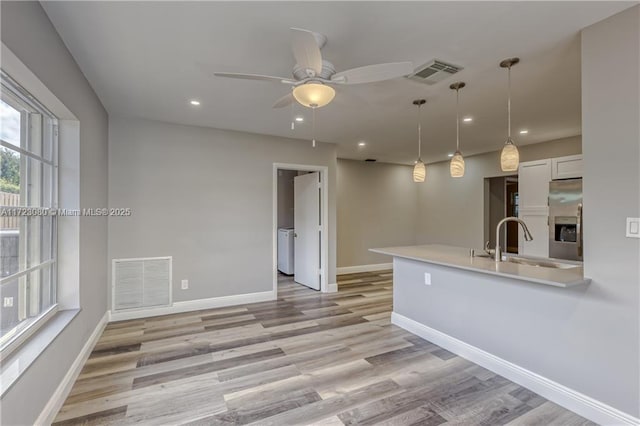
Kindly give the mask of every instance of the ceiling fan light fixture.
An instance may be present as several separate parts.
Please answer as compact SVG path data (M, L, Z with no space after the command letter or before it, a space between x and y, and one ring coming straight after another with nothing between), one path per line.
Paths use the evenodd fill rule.
M293 95L297 102L306 107L313 108L320 108L330 103L335 96L335 90L331 87L327 85L319 83L307 83L298 86L293 89Z

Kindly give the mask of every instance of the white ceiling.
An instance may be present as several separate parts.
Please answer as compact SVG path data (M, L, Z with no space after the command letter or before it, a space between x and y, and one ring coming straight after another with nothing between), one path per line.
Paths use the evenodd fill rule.
M455 94L447 86L458 79L468 83L460 92L461 114L472 116L474 121L461 127L461 149L466 155L499 149L506 136L506 71L497 66L501 59L518 55L522 62L513 69L513 122L516 144L527 144L579 134L581 126L579 30L637 3L634 2L593 1L547 2L475 2L72 2L43 2L43 7L110 114L296 138L307 141L311 138L310 110L298 106L295 113L305 116L306 122L291 131L291 108L271 109L273 102L291 89L277 83L225 79L211 76L213 71L245 72L290 77L294 63L290 48L289 27L300 27L323 33L329 38L322 55L340 70L381 62L412 61L417 66L436 58L465 67L459 74L432 87L405 79L341 88L332 104L317 110L316 139L337 144L339 157L356 159L373 158L386 162L413 163L417 151L416 112L411 100L423 97L428 100L423 109L423 159L428 162L442 160L455 149ZM201 100L201 107L189 106L189 99ZM530 133L524 137L517 132L525 127ZM366 148L358 148L358 141L366 141Z

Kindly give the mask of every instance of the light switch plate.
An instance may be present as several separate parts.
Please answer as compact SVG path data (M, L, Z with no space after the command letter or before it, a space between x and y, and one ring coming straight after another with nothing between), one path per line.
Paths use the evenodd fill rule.
M640 218L634 218L628 217L626 221L626 237L631 238L640 238Z
M181 279L181 289L184 290L188 289L189 287L189 283L187 279L183 279L182 281Z

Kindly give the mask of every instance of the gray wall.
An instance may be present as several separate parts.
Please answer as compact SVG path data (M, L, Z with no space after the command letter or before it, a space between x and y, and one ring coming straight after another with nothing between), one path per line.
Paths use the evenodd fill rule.
M38 2L12 2L2 1L1 6L1 40L65 105L80 120L80 207L103 207L107 205L107 164L108 116L102 105L55 30ZM2 399L1 424L22 425L33 424L106 310L107 306L107 219L89 217L80 219L80 305L82 309L79 314L19 379Z
M133 119L111 118L110 123L109 146L109 199L111 207L131 207L133 216L109 218L109 259L122 258L173 256L173 280L174 302L267 291L272 291L272 230L273 162L329 166L329 283L335 283L335 229L336 154L334 145L321 144L315 149L305 142L261 135ZM189 279L189 290L180 290L180 279Z
M639 328L640 240L625 238L625 216L640 217L640 130L637 125L640 114L640 7L636 6L584 30L582 36L582 58L584 189L585 215L590 226L585 233L585 275L592 278L591 285L570 289L560 289L399 259L395 272L394 310L399 313L637 417L640 413ZM457 180L447 184L442 173L433 173L434 166L424 188L428 198L434 195L428 188L442 186L441 191L449 189L456 192L434 207L426 228L436 238L452 244L470 244L478 241L460 234L447 235L436 232L435 223L449 230L451 221L466 215L456 215L456 209L477 204L470 188L467 199ZM481 214L477 221L462 231L481 235ZM426 270L432 273L432 286L424 286L423 274ZM550 149L541 153L551 158ZM469 168L478 164L474 159Z
M415 233L418 217L417 184L412 181L412 167L403 165L346 160L340 159L338 163L338 267L385 263L390 262L387 256L369 252L370 248L415 244Z
M500 170L499 151L465 158L465 177L454 179L450 177L449 162L441 162L427 165L426 182L418 185L419 213L418 218L417 243L440 243L459 246L480 248L484 246L485 224L485 198L484 177L490 177L510 175L514 172L505 173ZM581 137L578 136L519 147L521 162L581 153Z
M278 170L278 228L293 228L294 224L294 177L298 175L298 171L294 170Z
M640 131L639 127L640 107L640 5L628 10L584 30L582 34L582 106L584 168L583 195L587 223L594 223L591 228L585 227L584 273L594 280L576 314L578 318L585 318L583 339L588 339L600 348L582 355L584 366L598 366L589 370L597 373L588 384L588 393L640 418L640 317L639 313L640 293L640 240L625 238L626 217L640 217ZM605 64L617 64L613 70Z

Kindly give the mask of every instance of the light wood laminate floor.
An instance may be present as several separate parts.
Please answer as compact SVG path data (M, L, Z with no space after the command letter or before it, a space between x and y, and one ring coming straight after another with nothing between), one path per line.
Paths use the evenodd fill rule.
M56 418L56 425L78 424L87 425L125 424L194 425L242 424L281 425L325 424L450 425L583 425L589 422L508 380L390 324L392 304L392 273L385 271L339 276L339 293L321 294L294 283L290 278L281 278L277 301L112 323L107 326Z

